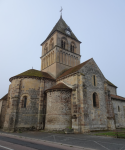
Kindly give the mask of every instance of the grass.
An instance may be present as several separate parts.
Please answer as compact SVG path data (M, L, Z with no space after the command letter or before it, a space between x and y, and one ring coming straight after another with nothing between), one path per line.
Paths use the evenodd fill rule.
M101 136L108 136L120 138L125 138L125 132L114 132L110 131L112 132L99 133L97 133L94 135ZM125 130L124 128L123 130Z

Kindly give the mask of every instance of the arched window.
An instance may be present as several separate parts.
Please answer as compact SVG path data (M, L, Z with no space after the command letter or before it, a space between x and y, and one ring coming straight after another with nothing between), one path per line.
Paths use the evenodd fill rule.
M75 47L75 45L73 41L70 46L70 51L74 53Z
M72 53L72 45L70 45L70 50Z
M64 38L61 40L61 48L66 49L67 47L66 48L67 40L68 39Z
M118 112L120 112L120 107L118 105Z
M27 102L27 96L24 96L22 100L22 108L26 108Z
M98 109L99 105L99 101L97 93L94 92L93 95L93 107L97 107Z
M48 51L48 43L46 43L45 46L44 50L44 54L46 54Z
M63 47L65 50L65 40L63 43Z
M51 50L54 46L54 42L53 38L51 38L50 43L49 50Z
M61 46L63 49L63 40L61 40Z
M74 45L72 49L72 50L74 54Z

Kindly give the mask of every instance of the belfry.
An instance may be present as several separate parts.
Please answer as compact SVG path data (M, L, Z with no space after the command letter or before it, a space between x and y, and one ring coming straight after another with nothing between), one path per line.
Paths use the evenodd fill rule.
M80 64L80 43L81 43L76 37L70 28L65 22L61 16L59 20L54 27L48 36L45 40L41 45L42 47L41 66L41 70L47 72L53 76L55 78L56 78L67 69L68 69L77 65Z

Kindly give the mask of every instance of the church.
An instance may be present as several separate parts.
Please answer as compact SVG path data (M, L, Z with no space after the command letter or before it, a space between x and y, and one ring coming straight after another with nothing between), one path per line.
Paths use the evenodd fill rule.
M89 132L95 130L112 130L118 128L125 128L125 98L117 95L117 86L112 83L105 77L96 63L93 58L80 63L81 54L80 56L80 43L81 43L66 23L61 16L60 18L50 33L47 37L41 44L42 48L41 65L41 70L30 69L12 77L8 80L11 82L8 92L4 97L0 99L0 126L4 131L8 131L31 130L63 130L69 127L73 129L75 133L82 133Z

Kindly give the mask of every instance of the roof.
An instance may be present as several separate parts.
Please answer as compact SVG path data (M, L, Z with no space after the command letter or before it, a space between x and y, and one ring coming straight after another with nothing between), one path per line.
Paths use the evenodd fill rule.
M70 88L66 85L63 83L58 83L58 84L46 90L46 91L51 90L58 90L62 89L60 90L64 89L62 90L68 90L66 89L71 90L71 88Z
M7 100L8 93L0 99L1 100Z
M111 97L118 100L125 100L125 98L117 95L112 95L111 93Z
M60 17L60 18L44 42L41 45L43 44L55 31L58 31L64 34L66 34L65 31L68 26L65 21L62 19L62 17ZM71 34L69 37L70 37L80 42L74 34L72 31ZM68 35L67 35L68 36Z
M61 75L56 79L59 79L63 77L76 72L82 68L87 62L91 60L91 59L88 60L76 66L71 68L66 71Z
M30 69L30 70L24 72L20 74L10 78L10 82L11 81L15 78L19 78L17 77L22 78L23 77L24 78L29 77L33 78L34 77L42 78L42 77L51 79L56 80L54 78L47 73L45 72L39 71L34 69Z
M113 86L117 88L117 86L116 86L108 80L107 81L108 85Z

